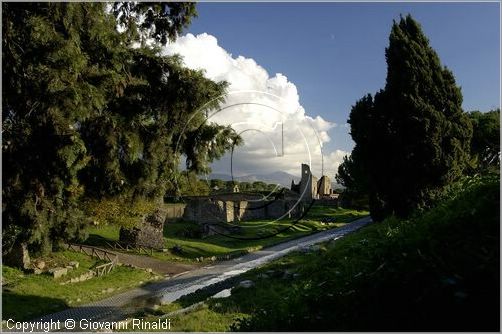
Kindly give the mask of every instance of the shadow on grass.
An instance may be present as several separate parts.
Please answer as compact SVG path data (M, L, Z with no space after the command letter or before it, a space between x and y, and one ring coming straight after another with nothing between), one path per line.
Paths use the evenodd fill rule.
M109 244L112 244L116 241L96 234L89 234L89 237L85 240L84 244L92 246L101 247L105 247L103 248L109 247Z
M56 298L44 297L32 295L21 295L4 289L2 295L2 318L6 320L11 319L18 321L25 321L30 320L42 315L63 310L69 307L67 303L64 300Z

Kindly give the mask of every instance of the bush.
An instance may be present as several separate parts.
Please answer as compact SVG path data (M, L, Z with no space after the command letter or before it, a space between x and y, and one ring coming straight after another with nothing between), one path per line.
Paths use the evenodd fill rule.
M141 220L143 216L154 211L159 206L154 201L140 198L132 201L125 198L117 197L111 197L113 198L91 199L86 199L83 203L84 210L91 219L94 225L111 224L126 228L130 228L136 226Z

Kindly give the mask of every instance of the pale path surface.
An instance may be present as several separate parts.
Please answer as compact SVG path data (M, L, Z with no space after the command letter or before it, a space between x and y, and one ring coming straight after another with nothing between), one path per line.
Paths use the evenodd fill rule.
M200 265L193 264L188 264L176 263L164 261L154 258L148 256L116 252L120 263L132 265L141 268L150 268L155 272L164 275L175 275L189 271L200 267Z
M105 299L82 306L66 310L39 318L33 321L55 321L59 320L63 323L66 319L74 319L78 325L81 319L96 321L117 321L126 319L128 315L144 307L160 303L166 303L174 301L201 288L220 282L245 272L281 257L290 252L319 243L340 238L362 227L371 222L371 217L364 217L342 227L321 232L286 242L258 251L251 253L235 259L196 269L176 277L158 282L151 283Z
M152 257L141 255L124 253L119 251L100 248L100 247L76 244L72 244L72 250L79 249L84 251L84 253L89 255L94 252L94 254L98 253L101 258L105 258L106 254L112 256L117 256L119 263L146 269L148 268L159 274L172 276L192 270L201 266L200 265L194 264L184 264L164 261Z

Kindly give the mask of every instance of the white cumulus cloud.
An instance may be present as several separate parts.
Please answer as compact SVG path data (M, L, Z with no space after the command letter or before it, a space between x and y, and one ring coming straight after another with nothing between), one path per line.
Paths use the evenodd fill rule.
M264 174L276 171L283 171L298 175L301 163L309 163L315 175L320 176L322 159L324 162L324 172L333 179L339 164L347 153L343 151L323 152L323 160L321 154L323 144L330 141L329 131L337 125L318 116L309 116L301 105L297 88L284 74L278 73L272 76L254 60L240 55L235 57L219 46L216 37L205 33L196 36L189 34L182 36L162 49L164 55L180 54L186 66L193 69L203 69L207 78L216 81L226 81L230 84L226 101L221 110L213 113L210 117L210 121L231 126L244 138L244 145L236 149L232 158L229 154L212 165L213 172L230 174L230 160L232 159L233 173L237 176L249 174Z

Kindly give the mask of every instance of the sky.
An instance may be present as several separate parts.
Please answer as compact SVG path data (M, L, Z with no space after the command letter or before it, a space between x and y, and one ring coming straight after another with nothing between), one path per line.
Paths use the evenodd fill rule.
M409 13L418 21L441 60L454 74L458 85L462 88L464 111L475 110L487 111L500 106L500 3L324 3L199 3L197 7L199 16L176 42L165 47L164 54L181 54L188 67L205 70L210 79L228 81L230 94L223 110L212 116L211 121L230 125L243 135L245 144L213 165L213 172L241 175L269 173L278 170L299 174L301 162L310 163L315 175L323 173L333 178L344 155L349 154L353 145L346 122L352 105L367 93L373 94L384 86L386 74L385 51L392 22Z

